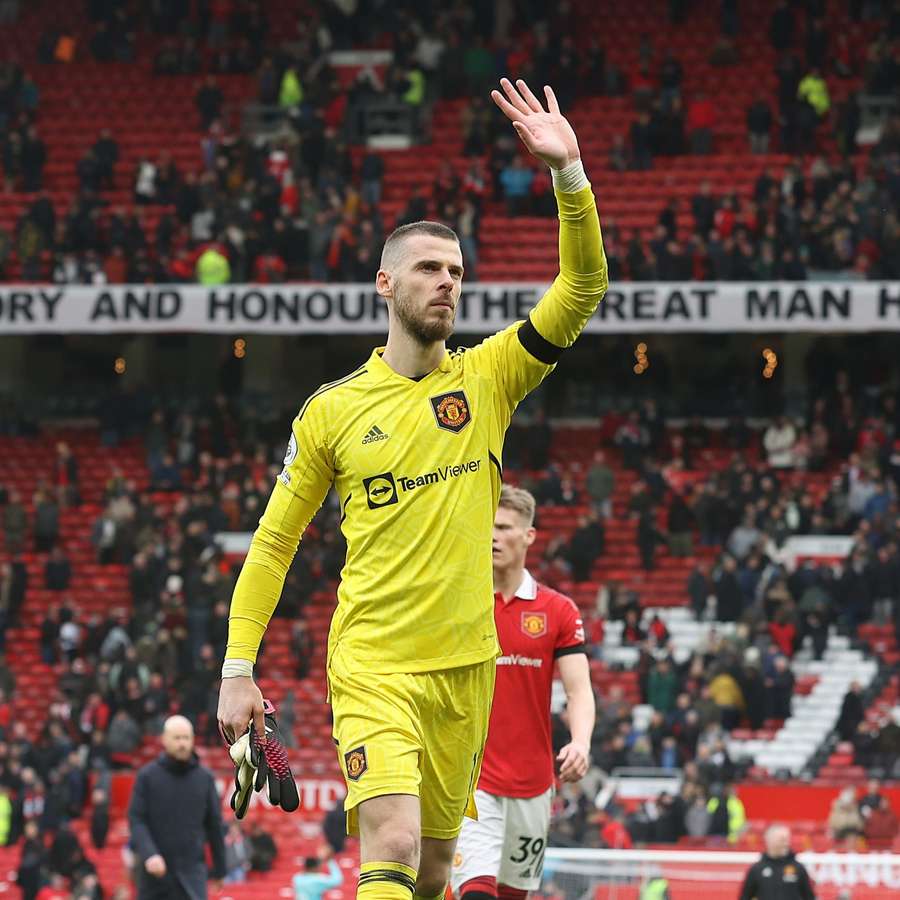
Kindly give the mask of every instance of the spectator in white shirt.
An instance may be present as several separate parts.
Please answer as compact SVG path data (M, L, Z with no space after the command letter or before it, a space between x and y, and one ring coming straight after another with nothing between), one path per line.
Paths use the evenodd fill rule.
M155 165L145 157L139 161L135 174L134 191L134 199L136 203L147 204L155 202L157 191L156 181L157 177L157 170Z
M793 449L796 441L796 432L792 423L784 416L780 416L764 431L763 444L767 453L769 465L774 468L792 468L795 464Z

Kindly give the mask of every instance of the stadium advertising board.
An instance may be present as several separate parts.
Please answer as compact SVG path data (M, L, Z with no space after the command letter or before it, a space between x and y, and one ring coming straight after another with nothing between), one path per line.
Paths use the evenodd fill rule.
M568 895L576 895L574 890L565 891L566 887L583 889L586 884L595 886L595 898L633 897L637 894L627 892L628 885L654 877L665 877L672 897L701 897L705 900L730 900L738 896L747 868L759 860L759 853L722 850L621 850L549 847L545 855L544 874ZM839 896L837 889L855 888L852 897L882 898L896 897L900 884L900 855L890 853L800 852L797 859L806 867L821 898Z
M385 333L387 326L387 309L370 284L307 284L261 285L243 284L208 287L193 285L85 286L23 285L0 286L0 334L187 332L210 333ZM900 331L900 282L692 283L636 283L614 284L585 330L592 333ZM488 333L525 317L548 286L531 283L475 283L464 288L457 314L458 333Z

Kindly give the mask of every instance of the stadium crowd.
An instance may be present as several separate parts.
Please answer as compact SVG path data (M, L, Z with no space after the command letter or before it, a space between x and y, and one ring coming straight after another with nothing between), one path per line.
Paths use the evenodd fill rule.
M639 697L654 710L647 729L635 727L631 706L617 688L600 698L593 779L560 794L556 840L617 846L711 835L735 840L744 815L730 785L744 770L726 751L726 734L741 723L756 729L789 716L794 688L791 659L807 636L820 657L831 624L855 635L863 622L893 621L900 642L900 438L896 398L887 395L865 410L840 374L830 394L815 403L803 425L779 417L759 436L738 420L721 437L736 455L725 469L710 473L701 458L714 437L699 419L671 432L653 401L620 422L611 447L598 447L591 469L579 474L551 462L552 428L542 417L513 429L505 462L512 477L531 487L542 506L577 506L580 516L573 534L552 539L536 571L549 584L590 581L611 519L634 519L637 556L649 571L662 553L688 557L696 545L721 551L713 567L698 563L686 586L696 618L739 623L734 637L724 638L711 625L706 645L686 660L676 660L665 624L642 611L652 600L614 582L601 585L588 623L592 655L602 663L604 622L622 620L624 641L637 647ZM13 235L0 233L0 277L14 241L25 279L41 278L43 251L53 253L52 280L62 283L281 281L295 277L366 281L374 271L385 228L379 213L384 162L374 153L355 161L340 127L349 109L387 98L423 108L432 97L480 96L495 76L496 56L478 39L489 4L453 8L425 29L430 4L391 23L398 45L416 48L384 76L369 72L345 95L324 62L326 48L353 44L357 25L333 7L331 20L307 22L287 49L273 47L260 3L235 3L240 21L214 14L185 30L177 14L148 23L166 37L154 61L158 74L209 73L195 96L205 165L199 172L180 172L170 156L142 160L132 175L133 208L108 208L102 193L118 183L116 135L104 131L78 164L79 193L63 217L41 189L45 154L36 120L40 94L25 70L10 60L0 68L0 108L6 188L36 193ZM72 883L76 897L98 897L95 871L66 822L90 809L92 842L102 847L109 825L108 782L175 709L195 721L201 739L216 740L215 701L234 576L213 538L218 531L253 530L280 464L283 438L221 396L207 408L155 408L111 406L102 428L111 443L131 428L142 434L151 481L147 491L112 471L91 536L98 563L129 566L131 606L86 618L67 597L72 567L59 541L60 509L80 504L78 466L67 446L60 445L54 472L34 488L32 517L15 491L0 490L5 561L0 564L0 647L19 618L28 584L22 549L48 553L42 586L60 596L40 626L40 657L60 673L41 733L28 735L9 709L16 677L0 657L0 844L24 839L20 882L27 893L45 869ZM677 230L678 201L667 202L652 240L605 227L612 278L805 278L811 269L898 278L900 120L893 119L861 172L824 154L759 178L753 200L714 196L708 184L690 204L695 234L686 242ZM549 65L564 103L575 102L580 91L634 92L638 121L648 132L617 143L610 165L644 168L671 151L710 152L715 111L706 97L690 98L680 127L680 62L670 56L628 86L598 46L579 54L549 28L528 51L538 78ZM468 260L477 260L479 218L488 204L504 204L509 214L553 215L552 192L493 126L493 112L478 98L461 107L466 171L444 165L428 194L413 193L399 222L435 215L458 228ZM331 589L345 556L333 497L315 519L289 572L277 614L290 625L299 678L307 677L315 646L303 613L313 594ZM813 17L807 38L807 77L796 68L779 80L784 150L810 150L821 131L816 70L821 27ZM291 133L268 146L237 136L226 123L216 73L256 72L260 103L284 109ZM685 789L627 815L605 791L605 774L622 765L685 769ZM885 770L897 754L899 727L865 722L860 698L848 695L839 728L864 765ZM844 571L808 566L788 574L779 550L797 533L854 535L854 550ZM138 28L117 10L99 19L90 50L97 60L133 60ZM896 83L894 46L880 38L869 50L866 75L870 91ZM763 152L774 119L763 98L747 119L753 152ZM865 833L870 819L847 800L834 817L834 837ZM616 507L614 455L639 476L625 508ZM835 473L825 497L813 495L798 475L806 470ZM852 103L838 118L841 151L851 153ZM859 63L838 53L831 77L857 72ZM244 867L239 835L232 833L234 868ZM281 708L281 726L290 742L290 705ZM151 234L147 209L166 206ZM526 72L525 60L506 57L510 68ZM886 39L896 41L896 16Z
M710 765L689 762L684 765L682 787L677 793L665 792L632 808L617 797L615 781L598 768L592 768L581 784L565 786L557 799L551 834L551 842L557 846L627 849L645 844L674 844L686 837L711 846L736 843L747 830L746 810L732 783L719 770L713 774L717 781L710 781ZM897 816L877 779L869 779L862 794L849 785L835 798L827 823L830 839L846 849L889 849L900 830Z
M740 724L757 730L789 716L794 688L791 659L807 636L820 657L831 624L852 635L867 621L894 622L900 638L900 520L897 503L900 469L897 408L892 394L864 401L839 372L829 393L814 404L804 425L777 417L759 434L737 420L715 438L700 419L670 430L653 400L619 422L609 446L598 447L589 470L579 473L553 462L553 429L542 415L513 426L505 463L511 478L533 489L541 507L577 506L578 525L569 536L550 540L535 573L553 586L590 581L595 563L603 560L606 528L632 518L640 564L651 569L661 553L691 557L696 545L717 552L712 568L699 560L685 587L697 620L737 622L735 635L725 638L711 623L705 644L688 658L677 656L664 623L643 611L653 601L620 584L603 580L586 621L591 655L602 663L604 628L609 621L623 621L623 643L638 648L637 681L640 699L654 710L647 727L637 727L621 687L600 696L592 756L601 774L623 765L686 769L689 775L683 795L629 816L613 807L594 812L591 782L560 800L561 836L586 829L601 840L663 841L680 834L735 835L735 802L726 785L746 772L746 762L728 758L726 735ZM213 540L218 531L253 530L280 464L283 434L221 395L207 406L162 408L130 401L102 425L110 444L137 432L143 440L151 482L145 491L112 470L91 536L98 563L129 566L131 606L86 618L67 596L72 568L59 541L60 509L80 505L80 476L74 454L61 442L52 472L35 487L32 518L15 490L0 490L4 547L11 560L0 564L0 635L18 621L28 579L20 551L35 548L47 553L42 587L59 595L40 626L39 652L60 674L42 732L28 736L8 712L16 677L0 661L0 840L53 834L61 873L77 881L92 874L64 822L88 807L100 841L110 771L126 766L168 713L180 711L195 721L200 739L216 741L215 709L218 673L226 636L228 604L235 576ZM330 590L344 562L338 507L329 499L314 521L288 575L277 614L291 631L298 678L308 677L317 637L305 623L304 610L315 592ZM847 698L838 731L855 746L858 761L889 774L896 756L898 725L867 722L858 690ZM843 571L808 564L788 574L779 551L790 534L852 534L855 548ZM714 441L732 448L735 456L723 470L710 472L702 457ZM801 477L804 470L834 473L825 496L812 495ZM637 476L626 502L616 495L616 457ZM295 712L290 703L281 709L280 723L290 742ZM88 772L99 779L88 805ZM564 713L555 726L564 733Z
M99 61L133 61L137 34L148 30L163 38L154 60L156 73L204 75L195 97L203 167L182 172L168 153L142 158L127 177L134 205L109 205L103 192L124 186L115 134L105 129L77 163L78 192L66 210L57 209L42 188L47 149L40 136L40 93L24 67L10 59L0 69L0 124L6 124L3 157L6 188L35 194L11 234L0 230L0 277L15 248L24 280L48 279L58 283L277 282L298 278L354 281L373 277L385 228L430 216L442 219L461 235L470 276L477 276L480 218L489 209L504 208L509 215L555 215L550 178L522 154L485 96L500 69L554 84L564 107L590 95L632 95L636 117L629 136L616 135L608 160L612 169L649 168L661 157L714 151L715 97L685 96L683 63L669 52L661 55L645 36L638 72L625 74L608 61L600 43L575 47L564 10L548 15L522 42L512 39L510 23L487 4L438 10L431 2L347 20L332 6L298 23L296 35L272 35L263 4L200 4L199 16L189 16L185 4L161 4L132 19L118 4L98 5L90 52ZM900 117L893 115L863 165L852 162L861 112L854 96L832 111L826 81L862 74L868 93L889 94L896 84L896 14L860 61L847 49L846 36L831 34L813 9L801 21L787 4L778 4L769 37L778 54L778 98L760 96L746 114L752 152L768 152L771 133L778 131L778 149L795 156L784 172L763 172L752 197L717 196L707 184L689 203L693 226L687 235L676 228L679 200L667 199L653 234L624 230L607 220L605 237L613 280L804 280L812 273L844 272L858 278L896 279L900 247L898 208ZM383 222L379 209L385 161L375 152L354 159L348 148L359 113L374 104L399 103L415 110L424 130L433 100L461 98L462 163L444 162L429 190L413 190L395 221ZM270 141L241 136L227 113L217 74L251 72L258 82L257 103L285 128ZM390 41L395 61L384 71L367 66L345 90L328 64L328 50L352 45L362 30ZM44 37L42 61L51 65L61 34L52 30ZM714 51L726 65L736 65L727 31ZM823 135L833 120L837 151ZM842 51L824 57L829 41ZM495 34L492 47L480 36Z
M859 279L885 279L898 277L896 250L900 248L900 220L897 215L897 154L893 150L883 156L874 154L860 175L848 162L828 162L824 155L816 155L807 166L799 158L778 175L765 168L757 180L752 197L716 196L707 180L687 203L674 197L665 203L650 241L636 232L622 232L614 222L606 224L605 237L612 278L638 280L804 281L815 274L844 273ZM895 145L900 134L900 118L892 120L881 139L884 148ZM692 227L689 235L680 234L676 224L679 214L690 212Z

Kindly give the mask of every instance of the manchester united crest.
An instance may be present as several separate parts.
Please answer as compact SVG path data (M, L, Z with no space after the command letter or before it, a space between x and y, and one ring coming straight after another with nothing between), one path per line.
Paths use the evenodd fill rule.
M430 402L439 428L457 433L463 429L472 420L467 399L463 391L453 391L430 398Z
M532 638L538 638L547 633L547 615L543 612L523 612L521 618L521 626L524 633Z
M344 754L347 777L353 781L357 781L364 775L368 768L365 748L364 745L348 751Z

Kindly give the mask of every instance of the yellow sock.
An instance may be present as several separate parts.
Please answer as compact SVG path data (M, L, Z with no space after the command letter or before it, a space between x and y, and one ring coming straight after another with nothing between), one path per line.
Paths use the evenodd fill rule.
M357 890L357 900L409 900L415 889L416 871L406 865L394 862L369 862L361 864Z

